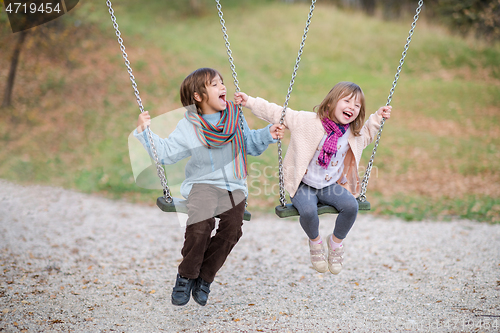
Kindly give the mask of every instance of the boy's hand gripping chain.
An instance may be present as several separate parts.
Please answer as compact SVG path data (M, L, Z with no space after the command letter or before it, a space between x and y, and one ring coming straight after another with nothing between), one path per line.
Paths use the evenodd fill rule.
M111 1L107 0L107 4L111 17L118 41L129 75L136 98L138 105L142 114L144 112L144 108L139 93L128 57L121 36L112 7ZM173 202L173 198L172 198L165 174L165 172L159 160L152 136L149 125L146 129L149 138L149 142L151 146L156 165L157 173L163 188L163 192L165 200L169 203Z

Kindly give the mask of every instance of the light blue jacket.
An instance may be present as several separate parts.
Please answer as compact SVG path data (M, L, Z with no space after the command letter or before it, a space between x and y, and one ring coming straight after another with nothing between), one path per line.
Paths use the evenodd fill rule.
M185 168L185 180L181 183L180 192L183 197L187 198L194 183L210 184L229 191L242 190L248 196L246 184L246 179L239 179L234 177L234 169L232 145L228 144L218 147L205 147L198 139L193 125L183 118L178 123L174 131L166 138L161 138L152 132L153 139L160 162L165 165L173 164L187 157L191 157ZM247 154L257 156L263 153L267 148L269 144L278 142L272 138L269 130L270 124L264 128L251 131L244 119L244 140ZM142 144L148 152L153 157L146 129L139 134L136 129L133 134ZM202 116L214 125L220 118L220 113Z

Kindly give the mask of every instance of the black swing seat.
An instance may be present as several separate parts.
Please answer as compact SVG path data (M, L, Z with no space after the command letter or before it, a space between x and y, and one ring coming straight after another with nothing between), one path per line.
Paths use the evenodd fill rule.
M163 196L157 198L157 205L162 211L167 212L176 212L183 213L187 214L188 212L187 205L186 207L187 201L186 199L173 198L173 201L170 203L167 202ZM245 210L243 218L243 220L248 221L250 221L251 217L251 213L246 210ZM218 217L220 216L215 216Z
M284 208L280 205L275 207L275 212L278 217L283 218L295 216L299 216L299 213L295 207L291 204L286 204ZM338 214L338 210L331 206L319 203L318 204L317 209L318 215L325 214ZM371 206L369 202L367 201L362 202L357 198L359 210L370 210Z

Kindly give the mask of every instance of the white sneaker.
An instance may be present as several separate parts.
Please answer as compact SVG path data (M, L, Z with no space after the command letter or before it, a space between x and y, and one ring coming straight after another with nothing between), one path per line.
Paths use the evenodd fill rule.
M341 272L343 265L344 246L341 246L341 247L334 250L330 248L330 241L331 235L329 235L327 239L328 247L328 268L332 274L338 274Z
M327 262L324 248L323 243L317 244L312 244L309 239L308 241L310 250L310 256L312 265L315 270L321 273L328 271L328 264Z

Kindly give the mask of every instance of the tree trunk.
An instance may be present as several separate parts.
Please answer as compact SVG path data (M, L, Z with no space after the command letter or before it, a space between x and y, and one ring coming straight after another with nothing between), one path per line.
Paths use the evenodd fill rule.
M398 19L401 15L401 9L403 4L407 2L406 0L385 0L384 2L384 6L383 15L385 19L390 19L388 20L394 19Z
M201 15L203 9L203 5L200 0L190 0L189 2L191 13L192 15L197 16Z
M376 2L375 0L361 0L361 4L363 8L363 9L368 15L373 16L375 12Z
M2 107L7 107L11 105L11 99L15 78L18 63L22 47L24 43L27 34L27 30L22 30L24 31L19 32L17 43L16 43L12 57L7 83L5 90L4 97L2 104Z

